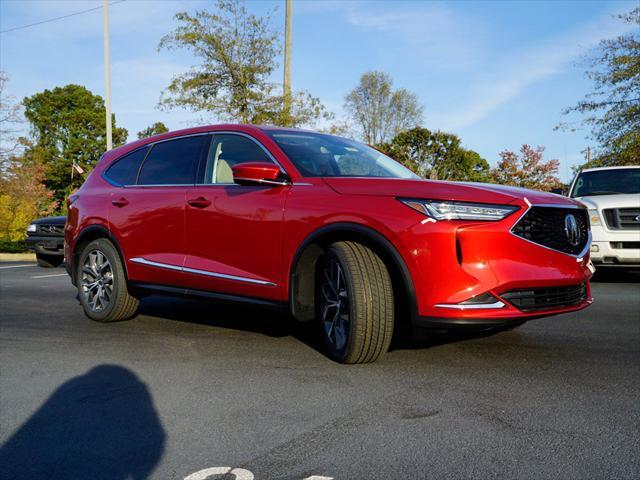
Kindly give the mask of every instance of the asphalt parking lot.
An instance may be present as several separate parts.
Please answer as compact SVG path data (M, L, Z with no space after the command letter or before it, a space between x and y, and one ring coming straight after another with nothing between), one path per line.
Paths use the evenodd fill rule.
M380 363L358 366L342 366L331 362L320 352L311 328L292 325L270 312L154 296L143 300L141 315L127 323L99 324L86 319L75 299L75 291L63 269L42 269L22 263L1 263L0 268L0 477L10 479L169 479L200 478L275 479L332 478L336 479L509 478L640 478L640 274L611 273L593 284L595 305L582 312L533 321L516 330L480 337L398 343Z

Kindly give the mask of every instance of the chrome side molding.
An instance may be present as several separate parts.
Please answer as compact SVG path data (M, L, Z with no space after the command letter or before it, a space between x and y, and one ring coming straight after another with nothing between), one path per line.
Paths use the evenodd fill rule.
M130 259L131 262L170 270L179 271L218 278L235 281L266 286L278 286L275 283L246 277L231 275L186 267L175 265L162 263L148 260L142 257L135 257Z

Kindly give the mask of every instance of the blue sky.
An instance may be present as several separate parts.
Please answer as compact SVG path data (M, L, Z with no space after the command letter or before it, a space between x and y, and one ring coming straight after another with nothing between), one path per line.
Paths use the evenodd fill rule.
M562 119L562 108L575 104L591 87L579 58L602 39L624 33L628 27L613 19L612 15L633 9L638 1L466 1L444 2L418 1L333 1L293 0L293 86L318 96L340 119L344 95L356 85L361 74L374 68L391 73L396 87L404 87L416 93L425 110L424 126L459 134L465 146L477 151L494 165L503 149L518 149L522 143L546 146L545 158L561 160L560 177L568 181L572 165L582 160L581 152L588 144L585 131L561 132L552 130ZM158 40L175 26L174 13L214 7L214 1L127 0L110 6L113 109L119 126L127 127L132 140L136 132L157 121L163 121L172 130L216 119L182 110L160 111L156 107L162 89L167 86L172 76L189 68L196 61L184 51L157 51ZM104 91L101 9L88 13L0 35L0 69L10 74L9 93L21 98L52 87L78 83L101 95ZM0 0L0 31L102 5L100 1ZM277 8L271 19L275 27L282 30L284 19L284 1L248 1L247 8L258 16ZM274 80L281 81L280 69Z

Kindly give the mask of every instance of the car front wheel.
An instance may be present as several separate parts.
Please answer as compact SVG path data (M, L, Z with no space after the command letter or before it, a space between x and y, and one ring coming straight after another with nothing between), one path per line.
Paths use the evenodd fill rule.
M393 333L394 317L394 299L391 279L385 264L372 250L361 244L354 242L336 242L330 246L325 254L320 258L316 271L316 315L322 327L322 333L330 357L338 362L351 364L375 362L388 350Z
M128 319L136 313L140 301L128 293L124 267L117 251L109 240L102 238L91 242L82 249L77 266L76 277L80 302L87 316L94 320L102 322L110 322Z

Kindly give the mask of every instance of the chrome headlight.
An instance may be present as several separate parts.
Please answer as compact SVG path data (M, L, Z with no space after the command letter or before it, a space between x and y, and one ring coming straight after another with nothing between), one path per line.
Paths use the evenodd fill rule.
M519 206L488 204L463 202L453 201L431 200L412 199L400 198L399 200L408 206L436 220L467 220L496 221L501 220L519 209Z
M27 228L27 232L36 232L37 228L37 225L35 224L30 224Z

